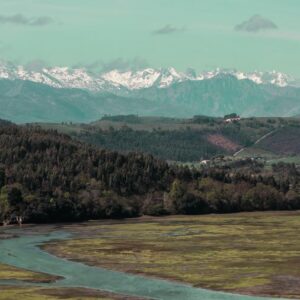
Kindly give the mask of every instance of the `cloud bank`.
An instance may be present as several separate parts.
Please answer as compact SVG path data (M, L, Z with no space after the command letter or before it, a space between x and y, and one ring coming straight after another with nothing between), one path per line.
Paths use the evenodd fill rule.
M235 30L238 31L251 32L256 33L260 31L278 29L278 26L272 21L266 18L259 15L254 15L249 19L235 26Z
M45 16L38 17L34 18L30 18L25 16L22 14L17 14L9 16L1 15L0 16L0 24L12 24L30 26L45 26L50 24L54 22L54 21L51 17Z

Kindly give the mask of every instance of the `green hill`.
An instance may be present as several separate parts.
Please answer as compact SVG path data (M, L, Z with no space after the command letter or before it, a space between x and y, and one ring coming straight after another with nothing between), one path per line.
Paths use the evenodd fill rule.
M219 118L203 116L196 116L190 119L163 118L161 117L140 117L136 115L119 115L117 116L105 116L99 121L88 124L40 124L43 128L50 129L55 129L61 132L69 134L79 140L107 149L120 151L126 153L133 151L148 153L165 160L186 162L199 161L221 155L232 155L242 149L247 148L241 152L243 155L248 153L250 157L261 155L251 153L253 146L260 138L273 131L286 126L300 126L300 120L291 118L246 118L239 121L228 124L224 122L223 118ZM270 152L276 156L278 154L269 149L263 148L259 145L255 145L258 152ZM247 152L246 149L252 149Z

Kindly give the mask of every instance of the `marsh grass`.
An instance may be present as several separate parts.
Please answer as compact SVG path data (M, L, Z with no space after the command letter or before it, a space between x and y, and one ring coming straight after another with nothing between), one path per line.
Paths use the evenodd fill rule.
M41 273L37 273L22 269L21 269L4 264L0 264L0 280L19 280L28 282L41 283L45 283L53 281L54 281L59 278L57 277Z
M53 288L49 289L41 288L31 288L1 287L0 300L61 300L70 300L68 299L77 300L94 300L98 299L105 300L109 300L130 299L128 298L123 298L116 296L110 296L103 293L90 291L91 290L79 289L69 289L65 288L57 289Z
M159 218L148 218L122 222L114 224L93 223L83 228L78 227L71 229L78 234L78 238L57 243L53 243L46 246L47 250L60 256L111 269L140 274L170 279L191 284L198 287L242 293L292 297L300 297L300 242L299 238L300 220L300 213L287 213L247 213L231 215L189 216L179 216Z

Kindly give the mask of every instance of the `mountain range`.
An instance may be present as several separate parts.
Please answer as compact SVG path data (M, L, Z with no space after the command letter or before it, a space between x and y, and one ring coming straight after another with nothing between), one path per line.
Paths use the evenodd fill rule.
M91 91L102 91L113 90L117 88L125 88L131 90L141 89L153 87L165 88L175 83L189 81L201 81L214 78L220 75L230 75L240 80L248 79L258 84L273 84L282 87L296 84L296 81L289 75L279 72L274 71L268 72L244 72L228 69L218 69L211 71L207 71L197 74L195 70L189 69L185 72L180 72L173 68L162 68L158 69L150 68L134 71L121 71L116 69L106 72L102 72L95 74L84 68L56 67L33 68L31 67L18 66L11 63L0 63L0 79L7 79L16 80L14 79L26 80L38 83L46 84L53 87L60 88L74 88L87 89Z
M104 115L129 114L136 114L148 116L191 117L195 115L202 115L221 116L225 114L235 112L245 117L254 116L294 116L300 114L300 88L296 86L296 81L286 74L275 72L258 72L246 73L230 70L218 70L197 74L192 70L185 72L178 72L174 68L164 69L146 69L138 71L124 71L114 70L96 75L84 69L77 69L56 67L37 70L9 64L0 64L0 118L10 120L18 123L31 122L60 122L64 121L81 122L88 122L99 119Z

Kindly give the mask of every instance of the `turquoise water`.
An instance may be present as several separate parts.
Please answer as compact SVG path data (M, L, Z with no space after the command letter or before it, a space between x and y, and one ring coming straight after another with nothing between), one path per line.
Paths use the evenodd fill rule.
M40 249L38 246L46 242L54 240L62 240L71 237L68 233L58 231L47 234L36 235L27 233L18 237L2 240L0 240L0 262L21 268L50 274L60 276L64 278L56 282L44 285L51 287L81 287L107 291L119 294L143 297L151 299L170 300L249 300L272 299L229 294L197 288L184 284L163 280L144 277L142 276L107 270L102 268L88 266L81 263L65 260L52 255ZM24 285L24 283L16 281L0 281L0 284Z

